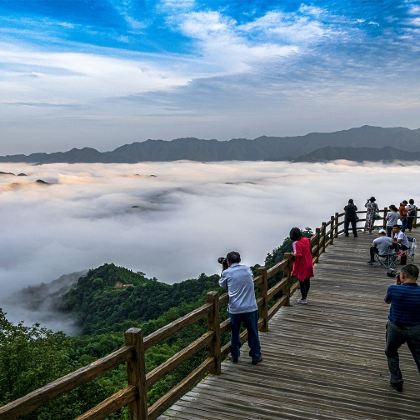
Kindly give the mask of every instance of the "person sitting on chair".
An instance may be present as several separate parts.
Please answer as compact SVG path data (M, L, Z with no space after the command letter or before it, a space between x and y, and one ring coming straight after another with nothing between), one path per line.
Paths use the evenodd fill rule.
M370 259L369 264L373 264L375 260L374 258L376 253L377 254L382 257L385 257L394 253L394 250L390 248L393 244L392 239L388 237L385 229L380 229L378 232L378 237L373 240L372 246L370 249Z
M407 255L406 251L408 250L410 246L408 238L406 234L401 230L401 226L397 224L393 226L393 243L392 247L398 252L399 251L403 251L403 254L401 256L401 265L405 265L407 262Z

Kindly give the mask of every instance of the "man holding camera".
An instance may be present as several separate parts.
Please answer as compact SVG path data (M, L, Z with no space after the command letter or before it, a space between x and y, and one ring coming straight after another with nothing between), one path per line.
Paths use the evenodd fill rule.
M249 267L241 264L240 253L232 251L228 253L226 258L219 258L219 263L223 264L223 270L218 284L222 287L227 288L229 297L228 310L231 323L231 328L232 332L231 339L231 357L233 362L237 363L239 359L241 343L240 338L240 330L242 322L246 326L248 334L248 343L250 350L249 354L252 359L252 364L255 365L262 361L261 350L258 331L258 307L256 302L253 279L253 275Z
M408 346L420 372L420 288L417 282L419 271L418 267L412 264L403 267L399 275L397 275L397 284L389 287L385 298L385 302L391 305L387 325L385 353L387 357L390 374L390 386L401 393L403 389L403 380L401 371L399 367L399 360L398 349L406 342Z

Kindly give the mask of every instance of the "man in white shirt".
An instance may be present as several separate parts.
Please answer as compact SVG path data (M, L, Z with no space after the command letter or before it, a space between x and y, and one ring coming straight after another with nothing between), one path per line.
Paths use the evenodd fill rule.
M249 355L251 356L253 364L257 364L262 361L261 350L258 331L258 308L255 296L253 275L249 267L241 264L240 254L237 252L229 252L226 257L227 268L223 270L219 282L220 287L227 288L229 297L228 310L231 323L231 328L232 332L231 339L231 357L233 362L237 363L239 359L241 343L240 338L240 330L242 322L246 326L248 333L248 343L250 350Z
M380 256L385 256L393 254L394 250L392 248L393 242L391 238L387 236L387 233L385 229L380 229L378 232L378 237L373 240L372 246L370 249L370 259L369 264L374 264L374 257L376 253Z
M394 225L393 228L393 246L396 251L403 251L402 255L401 256L401 265L406 265L407 259L407 254L405 251L409 250L410 244L407 235L401 230L401 226L399 225Z

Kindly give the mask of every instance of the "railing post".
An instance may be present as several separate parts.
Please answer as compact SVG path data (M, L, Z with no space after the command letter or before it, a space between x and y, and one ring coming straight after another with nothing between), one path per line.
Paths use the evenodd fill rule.
M335 217L333 216L331 216L330 233L330 245L333 245L334 237L334 227Z
M214 361L214 365L211 373L218 375L221 373L221 334L220 330L219 301L219 292L212 291L207 293L207 302L211 304L212 306L209 312L208 319L208 325L209 331L213 331L213 339L210 344L209 351L210 357L212 357Z
M319 260L320 254L321 241L320 243L321 232L321 230L320 228L316 228L316 232L317 244L316 249L315 260L316 264Z
M326 247L326 222L323 222L322 225L322 231L323 239L322 244L323 242L323 248L322 252L325 253Z
M263 321L263 323L261 329L262 332L268 332L268 304L267 295L268 289L267 268L265 267L260 267L259 269L262 279L261 286L260 290L261 290L262 303L261 312L261 317Z
M292 262L292 254L290 253L284 253L284 258L287 259L287 263L286 270L284 274L287 278L286 287L286 294L287 298L285 304L285 306L290 306L291 286L290 281L291 277L291 273L292 267L291 268Z
M387 224L386 218L388 210L388 208L386 207L384 207L383 225L383 228L386 229L386 222Z
M147 420L148 416L147 396L145 362L145 355L142 329L134 328L130 328L125 333L125 343L129 346L133 346L133 357L127 361L128 384L136 387L137 391L136 400L129 405L130 417L133 420Z
M336 212L335 215L335 233L334 235L336 239L338 236L338 231L339 225L338 227L339 219L339 213Z
M412 228L416 228L417 227L417 223L418 211L417 206L416 208L415 215L413 220L412 227Z

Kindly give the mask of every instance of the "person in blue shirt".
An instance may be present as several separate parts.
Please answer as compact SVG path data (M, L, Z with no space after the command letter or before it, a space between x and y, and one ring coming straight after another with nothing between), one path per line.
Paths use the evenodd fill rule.
M255 296L253 274L248 266L240 264L241 258L238 252L233 251L228 253L226 257L227 268L223 270L218 284L222 287L227 288L229 300L228 305L228 310L231 323L231 345L230 349L232 362L237 363L239 359L241 343L240 338L240 331L242 322L247 329L248 335L248 343L250 350L249 354L252 359L252 364L257 364L262 361L261 349L258 331L258 308Z
M387 324L386 343L385 353L387 357L390 374L390 385L400 393L403 389L403 380L401 371L399 365L399 359L398 350L403 344L407 343L420 373L420 288L417 282L419 274L419 270L416 265L410 264L403 267L400 273L397 277L397 284L389 287L385 298L385 302L391 305Z

